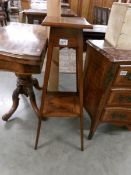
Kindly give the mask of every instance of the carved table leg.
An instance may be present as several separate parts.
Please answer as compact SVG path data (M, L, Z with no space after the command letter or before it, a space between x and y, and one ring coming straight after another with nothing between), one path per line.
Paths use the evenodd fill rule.
M5 116L4 114L2 118L4 121L7 121L12 115L16 110L19 104L19 100L20 88L16 88L14 91L12 96L13 104L11 108L7 114L6 112Z
M42 117L40 111L37 106L35 95L33 90L33 86L37 88L37 89L41 89L40 87L37 79L33 79L31 75L17 74L16 73L17 79L17 87L13 93L12 97L13 103L13 104L11 108L8 113L4 114L6 115L3 115L2 119L5 121L7 121L13 114L16 110L19 104L19 94L23 94L27 97L29 97L32 107L36 114L38 118L38 125L36 137L35 145L34 149L37 149L38 142L39 138L41 125Z
M32 78L33 84L34 87L38 90L42 90L42 87L39 86L39 83L37 79L36 78Z
M40 112L37 106L34 92L33 90L34 82L37 82L37 86L39 86L37 79L34 80L31 76L32 75L16 74L17 78L17 87L13 93L12 97L13 103L13 104L11 108L8 113L4 114L6 115L3 115L2 119L5 121L7 121L13 114L16 110L19 104L19 94L23 94L28 97L29 96L31 104L33 108L36 113L38 118L40 118Z

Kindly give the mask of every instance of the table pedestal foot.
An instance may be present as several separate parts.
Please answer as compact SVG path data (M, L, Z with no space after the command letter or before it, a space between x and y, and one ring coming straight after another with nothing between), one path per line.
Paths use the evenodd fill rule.
M19 104L19 96L20 94L24 94L25 96L30 98L30 101L32 106L34 110L37 115L37 116L40 120L41 115L36 103L35 95L33 90L33 86L38 87L39 87L39 84L37 79L33 79L31 75L17 74L16 73L17 79L17 87L14 91L12 96L13 104L11 108L8 113L4 114L2 118L4 121L8 121L8 120L13 114L16 110Z
M14 91L12 96L13 104L11 108L8 113L4 114L2 118L4 121L8 121L8 120L16 110L19 104L19 99L20 89L18 88L17 87Z
M34 87L38 90L42 90L42 86L41 88L38 81L36 78L32 78L33 84Z

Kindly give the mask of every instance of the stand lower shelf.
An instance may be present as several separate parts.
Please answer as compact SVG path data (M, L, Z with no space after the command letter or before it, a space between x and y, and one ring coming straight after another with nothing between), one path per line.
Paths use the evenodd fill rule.
M48 92L46 95L44 106L43 116L46 117L79 117L80 113L80 106L78 93L74 92Z

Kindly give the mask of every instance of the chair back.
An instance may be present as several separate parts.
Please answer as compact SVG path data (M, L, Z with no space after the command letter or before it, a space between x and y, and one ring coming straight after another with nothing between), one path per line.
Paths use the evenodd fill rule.
M93 18L93 24L107 25L110 13L110 8L95 6L94 5Z

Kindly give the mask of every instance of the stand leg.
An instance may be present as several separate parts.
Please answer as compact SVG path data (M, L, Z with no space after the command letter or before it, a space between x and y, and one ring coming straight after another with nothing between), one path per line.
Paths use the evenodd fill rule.
M43 89L41 101L41 107L40 108L42 114L44 107L44 103L46 95L46 93L48 85L49 76L50 74L51 64L53 49L53 44L52 44L49 42L50 43L48 47L47 60L46 65L44 78Z
M37 150L38 143L40 134L41 124L41 119L39 119L38 122L38 124L36 136L35 146L34 149Z
M77 81L77 91L79 95L80 107L80 131L81 147L81 151L84 151L84 146L83 131L83 45L82 34L81 32L77 34L79 34L79 40L80 38L79 43L80 43L79 47L76 50L76 67L77 73L76 71L77 79L76 77Z
M84 151L84 145L83 132L83 113L80 117L80 132L81 146L81 151Z

